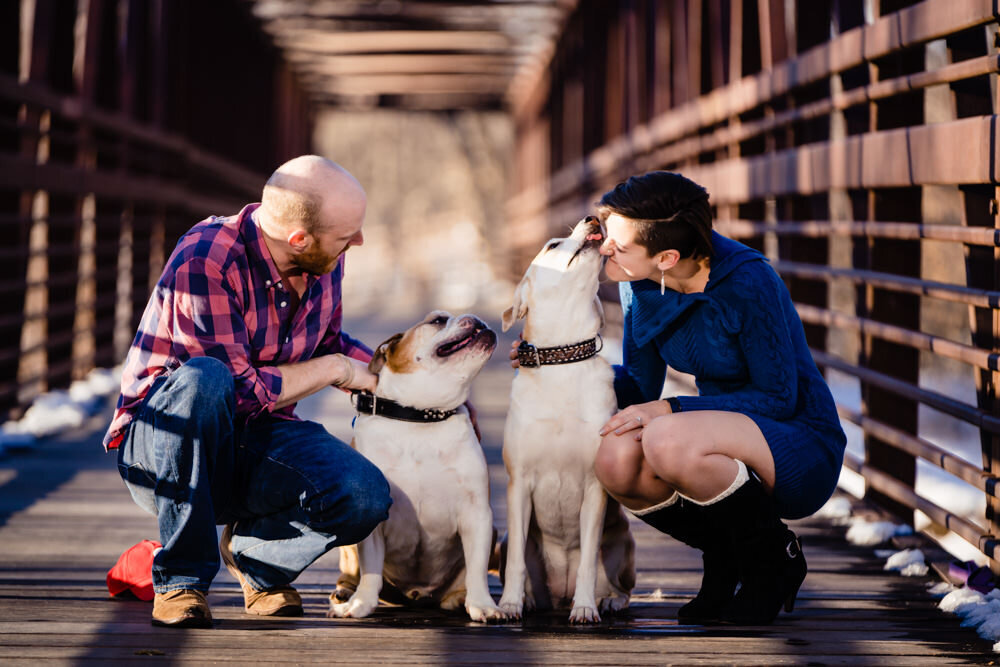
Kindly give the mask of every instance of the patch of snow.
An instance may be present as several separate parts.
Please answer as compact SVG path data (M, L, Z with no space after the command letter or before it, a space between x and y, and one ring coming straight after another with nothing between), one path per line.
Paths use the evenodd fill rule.
M861 546L874 546L888 541L891 537L912 534L912 528L887 521L878 521L870 522L859 517L853 519L845 537L850 543Z
M98 411L106 398L116 393L120 385L121 367L113 369L94 369L82 380L73 382L68 390L56 390L44 393L37 397L21 418L0 424L0 450L34 447L38 439L51 436L83 426L86 420Z
M929 569L925 562L925 558L923 552L919 549L905 549L890 555L883 569L889 571L895 570L904 576L925 576Z
M836 525L846 525L849 521L852 510L851 502L846 497L840 496L834 496L827 503L816 512L815 516L819 518L823 518L831 520Z
M963 619L961 623L963 627L974 627L980 637L996 642L993 647L993 652L1000 652L1000 604L1000 591L994 590L985 595L964 586L946 595L938 605L943 611L955 614Z
M941 581L929 586L928 591L931 595L938 596L944 596L956 590L956 587L949 583L944 581Z

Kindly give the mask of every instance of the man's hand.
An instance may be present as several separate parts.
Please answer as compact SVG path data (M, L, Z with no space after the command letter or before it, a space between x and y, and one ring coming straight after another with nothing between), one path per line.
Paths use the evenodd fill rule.
M600 430L599 434L603 436L613 431L617 435L636 430L634 438L641 441L643 428L656 418L672 412L668 402L661 400L651 402L632 405L625 408L614 415Z
M370 393L374 393L378 380L377 376L369 371L367 364L340 353L332 355L338 362L337 376L331 384L336 387L349 391L353 390L366 391Z

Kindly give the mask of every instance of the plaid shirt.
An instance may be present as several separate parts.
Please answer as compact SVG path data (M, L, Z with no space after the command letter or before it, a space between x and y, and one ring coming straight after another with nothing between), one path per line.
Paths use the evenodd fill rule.
M170 373L191 358L210 355L230 367L235 382L236 420L247 421L265 413L295 421L294 404L276 410L274 406L282 389L282 374L274 366L305 361L315 357L339 352L366 362L372 357L369 348L340 331L342 319L341 290L343 256L330 274L306 277L306 288L296 313L290 313L290 299L252 215L260 204L251 204L234 217L211 217L195 225L177 244L151 296L125 362L117 409L103 443L107 449L117 448L135 412L156 378Z

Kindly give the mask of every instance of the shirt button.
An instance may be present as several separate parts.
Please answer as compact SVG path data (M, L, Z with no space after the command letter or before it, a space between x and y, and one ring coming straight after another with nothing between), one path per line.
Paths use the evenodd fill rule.
M290 336L286 336L285 341L287 343L291 342L290 341Z
M282 301L279 306L283 308L287 306L287 301Z
M272 281L270 280L266 280L265 282L265 286L268 287L269 287L272 285Z

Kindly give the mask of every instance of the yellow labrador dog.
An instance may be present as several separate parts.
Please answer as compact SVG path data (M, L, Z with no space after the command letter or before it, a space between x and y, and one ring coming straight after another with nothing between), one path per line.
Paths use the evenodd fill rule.
M358 451L379 467L389 482L393 501L388 519L358 546L341 548L341 578L331 600L330 616L359 618L369 615L377 606L385 581L387 590L382 596L385 600L435 604L447 610L464 607L473 622L504 618L488 591L487 577L488 560L493 549L494 533L489 499L487 463L465 407L470 385L496 347L496 334L474 316L453 317L444 311L434 311L421 322L379 346L369 366L380 377L375 396L359 394L353 444Z
M516 290L513 306L503 313L503 330L508 330L518 318L526 319L518 353L520 367L512 385L510 407L505 427L503 457L509 477L506 562L500 608L510 617L519 618L525 609L572 605L569 621L576 623L599 622L601 611L615 611L626 608L635 579L634 544L622 507L607 495L592 470L601 438L598 431L616 410L612 368L604 359L596 355L604 314L596 294L602 259L599 253L601 229L594 217L578 223L568 238L550 240L532 262Z

